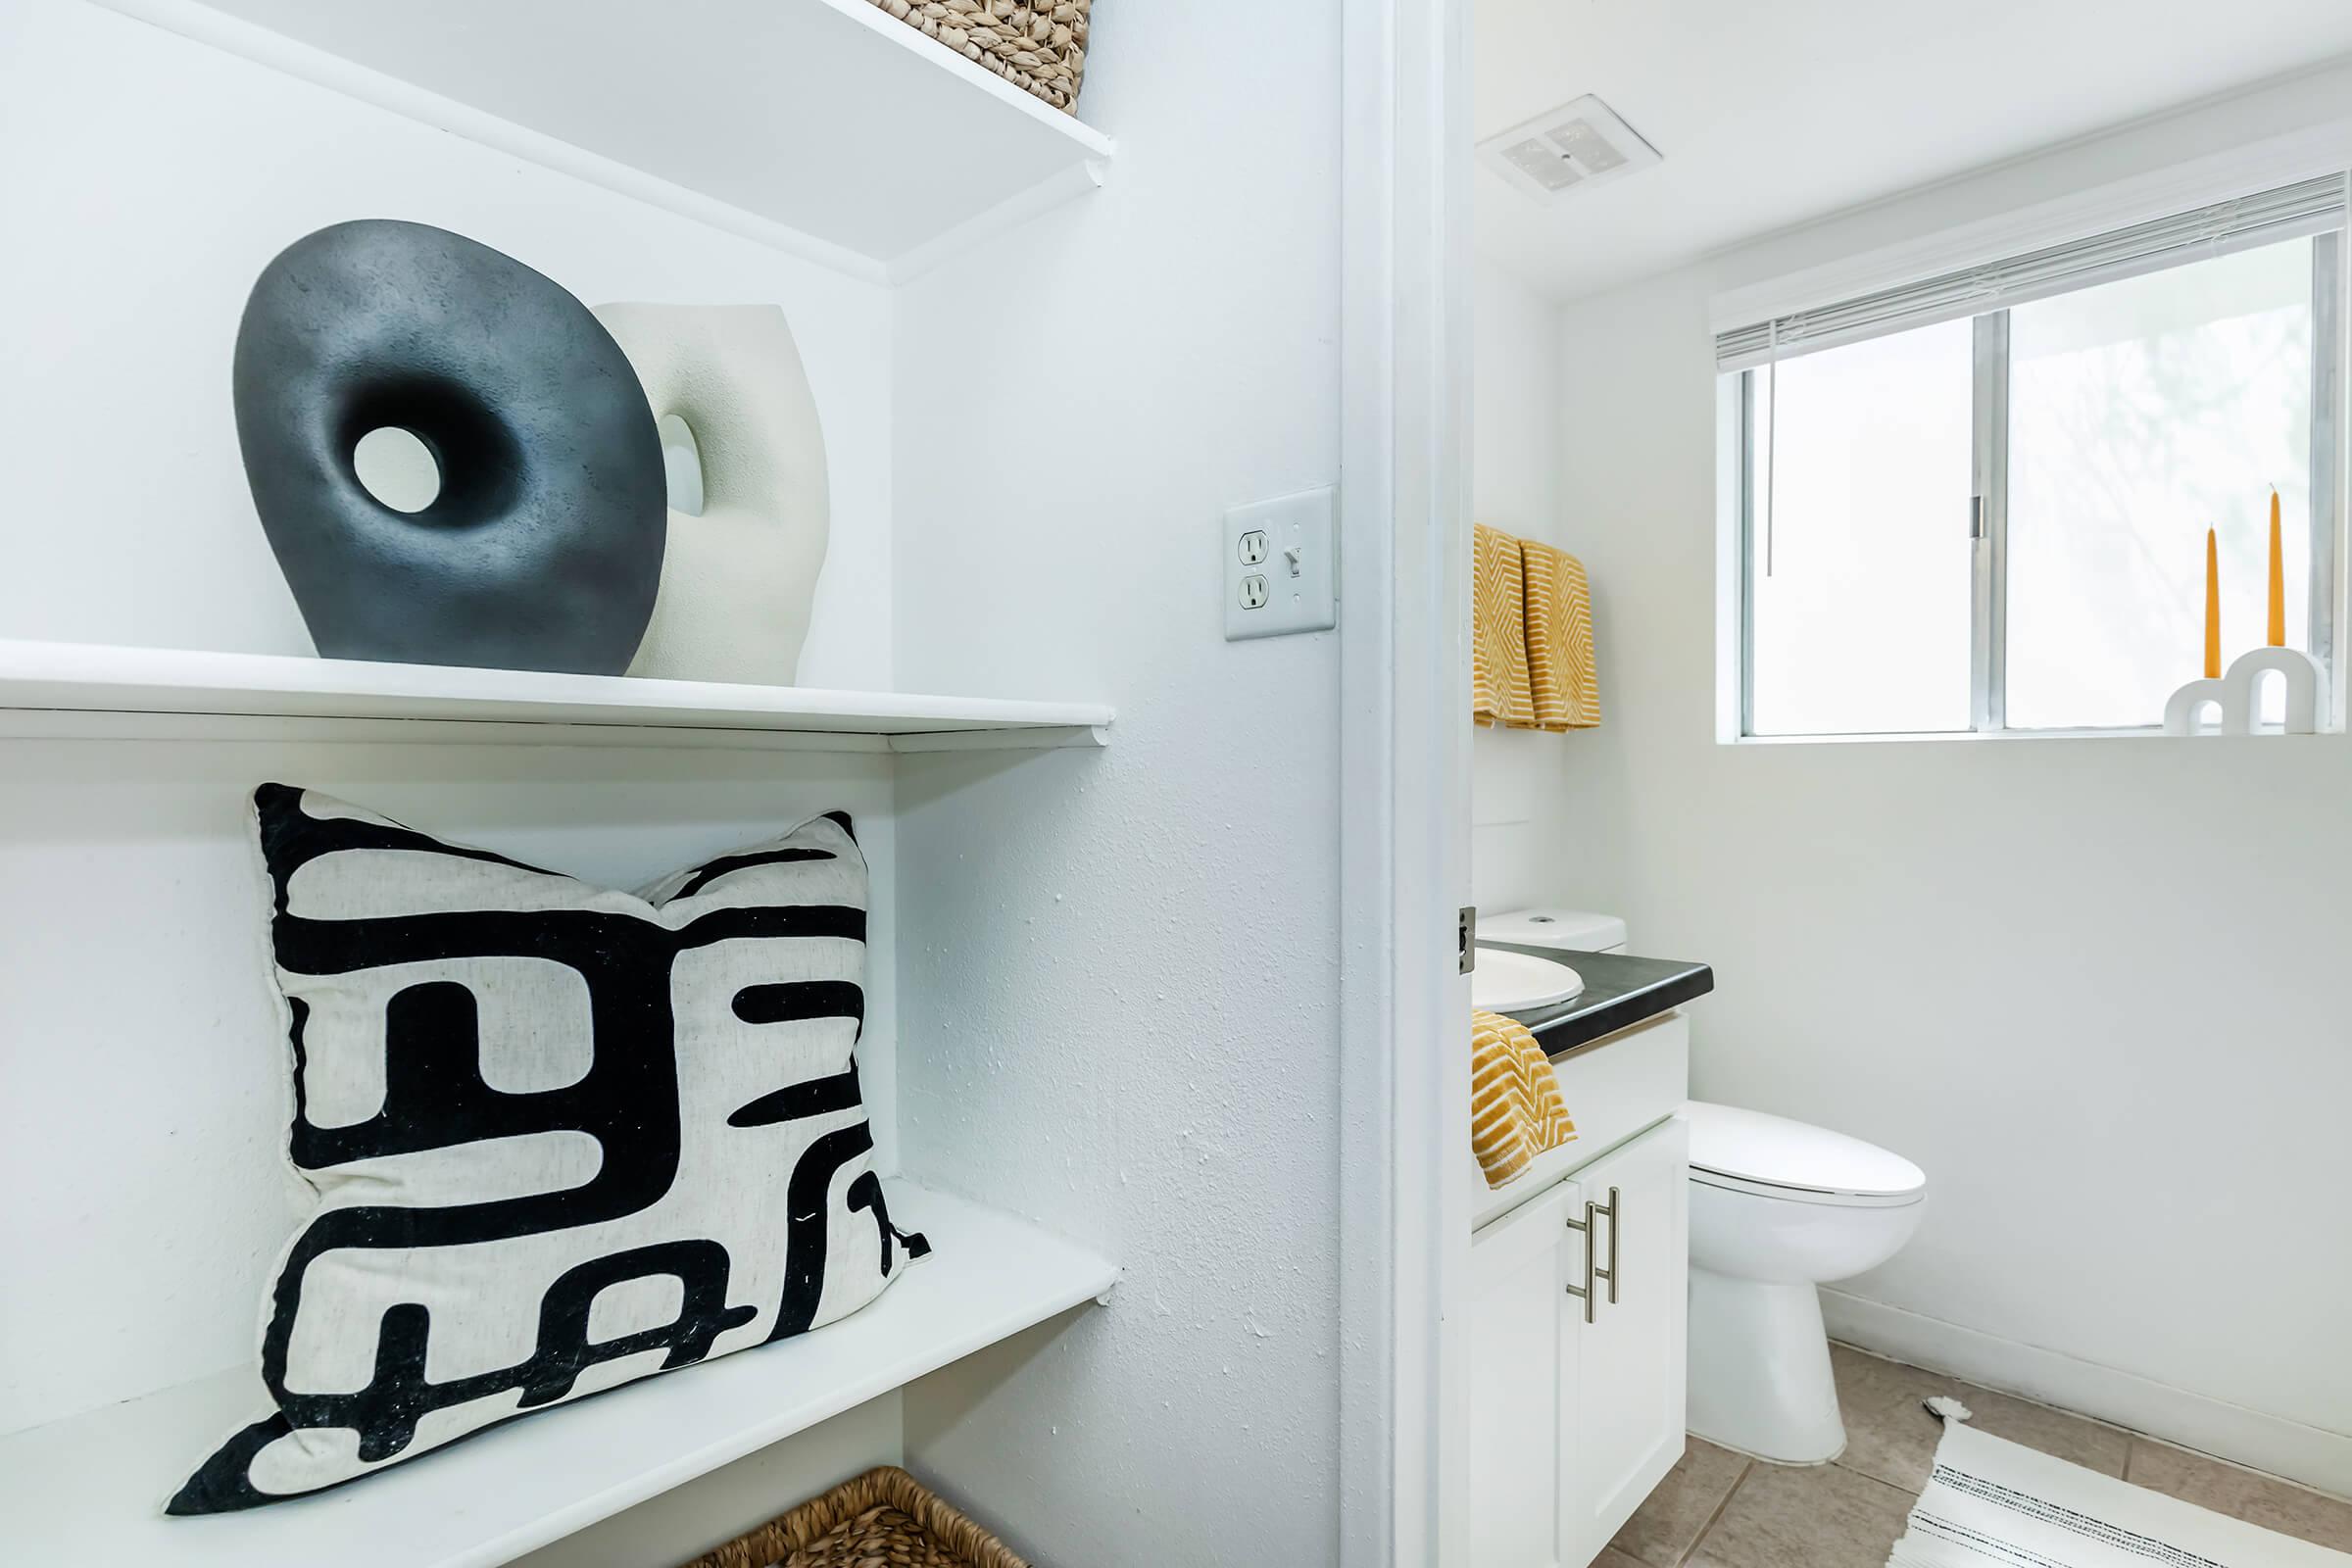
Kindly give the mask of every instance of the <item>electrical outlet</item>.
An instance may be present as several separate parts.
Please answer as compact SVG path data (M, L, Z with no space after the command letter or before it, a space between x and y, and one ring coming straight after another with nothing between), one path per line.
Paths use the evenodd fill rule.
M1225 565L1225 635L1229 641L1328 629L1336 625L1336 491L1328 487L1236 509L1224 514L1221 536Z

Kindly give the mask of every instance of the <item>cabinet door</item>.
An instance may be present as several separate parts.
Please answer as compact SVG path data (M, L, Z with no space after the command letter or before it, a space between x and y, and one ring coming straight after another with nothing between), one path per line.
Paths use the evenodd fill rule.
M1565 1450L1575 1417L1577 1367L1567 1286L1582 1279L1583 1238L1566 1223L1582 1216L1583 1197L1576 1183L1566 1182L1479 1232L1473 1240L1465 1317L1468 1398L1470 1562L1478 1568L1584 1568L1587 1557L1571 1555L1570 1514L1561 1491Z
M1670 1469L1684 1451L1688 1298L1688 1128L1676 1117L1579 1171L1579 1217L1587 1202L1597 1205L1589 1238L1597 1271L1615 1278L1595 1281L1590 1324L1580 1309L1575 1325L1581 1373L1570 1422L1575 1435L1572 1466L1563 1483L1578 1564L1595 1556Z

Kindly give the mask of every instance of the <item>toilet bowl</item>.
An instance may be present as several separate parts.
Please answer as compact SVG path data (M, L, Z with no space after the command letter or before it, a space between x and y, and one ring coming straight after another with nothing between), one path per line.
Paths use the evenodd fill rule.
M1924 1206L1926 1176L1913 1162L1860 1140L1784 1117L1693 1101L1686 1106L1690 1142L1689 1429L1716 1445L1785 1464L1824 1464L1843 1451L1845 1436L1838 1410L1817 1286L1865 1272L1893 1256L1915 1232Z

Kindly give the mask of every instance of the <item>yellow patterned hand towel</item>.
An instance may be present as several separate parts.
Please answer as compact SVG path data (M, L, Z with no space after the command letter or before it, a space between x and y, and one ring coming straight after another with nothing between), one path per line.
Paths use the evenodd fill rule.
M1556 1075L1543 1050L1529 1029L1511 1018L1486 1011L1473 1012L1472 1146L1490 1188L1498 1188L1519 1174L1536 1155L1573 1140L1577 1134L1560 1096Z
M1601 720L1587 572L1579 559L1541 542L1521 541L1528 662L1535 722L1541 729L1557 732L1596 726Z
M1536 710L1530 690L1521 540L1497 529L1479 524L1474 528L1473 633L1474 720L1482 726L1536 727Z

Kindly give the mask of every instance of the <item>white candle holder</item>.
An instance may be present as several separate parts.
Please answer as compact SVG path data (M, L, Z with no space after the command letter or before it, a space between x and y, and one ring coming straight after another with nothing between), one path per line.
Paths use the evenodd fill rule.
M2194 680L2175 690L2166 706L2162 728L2167 735L2190 736L2199 734L2247 735L2257 733L2259 720L2259 683L2261 675L2277 670L2285 684L2284 733L2316 734L2324 723L2330 703L2327 672L2317 660L2298 650L2263 646L2238 657L2222 677ZM2206 727L2206 709L2219 710L2219 725Z

